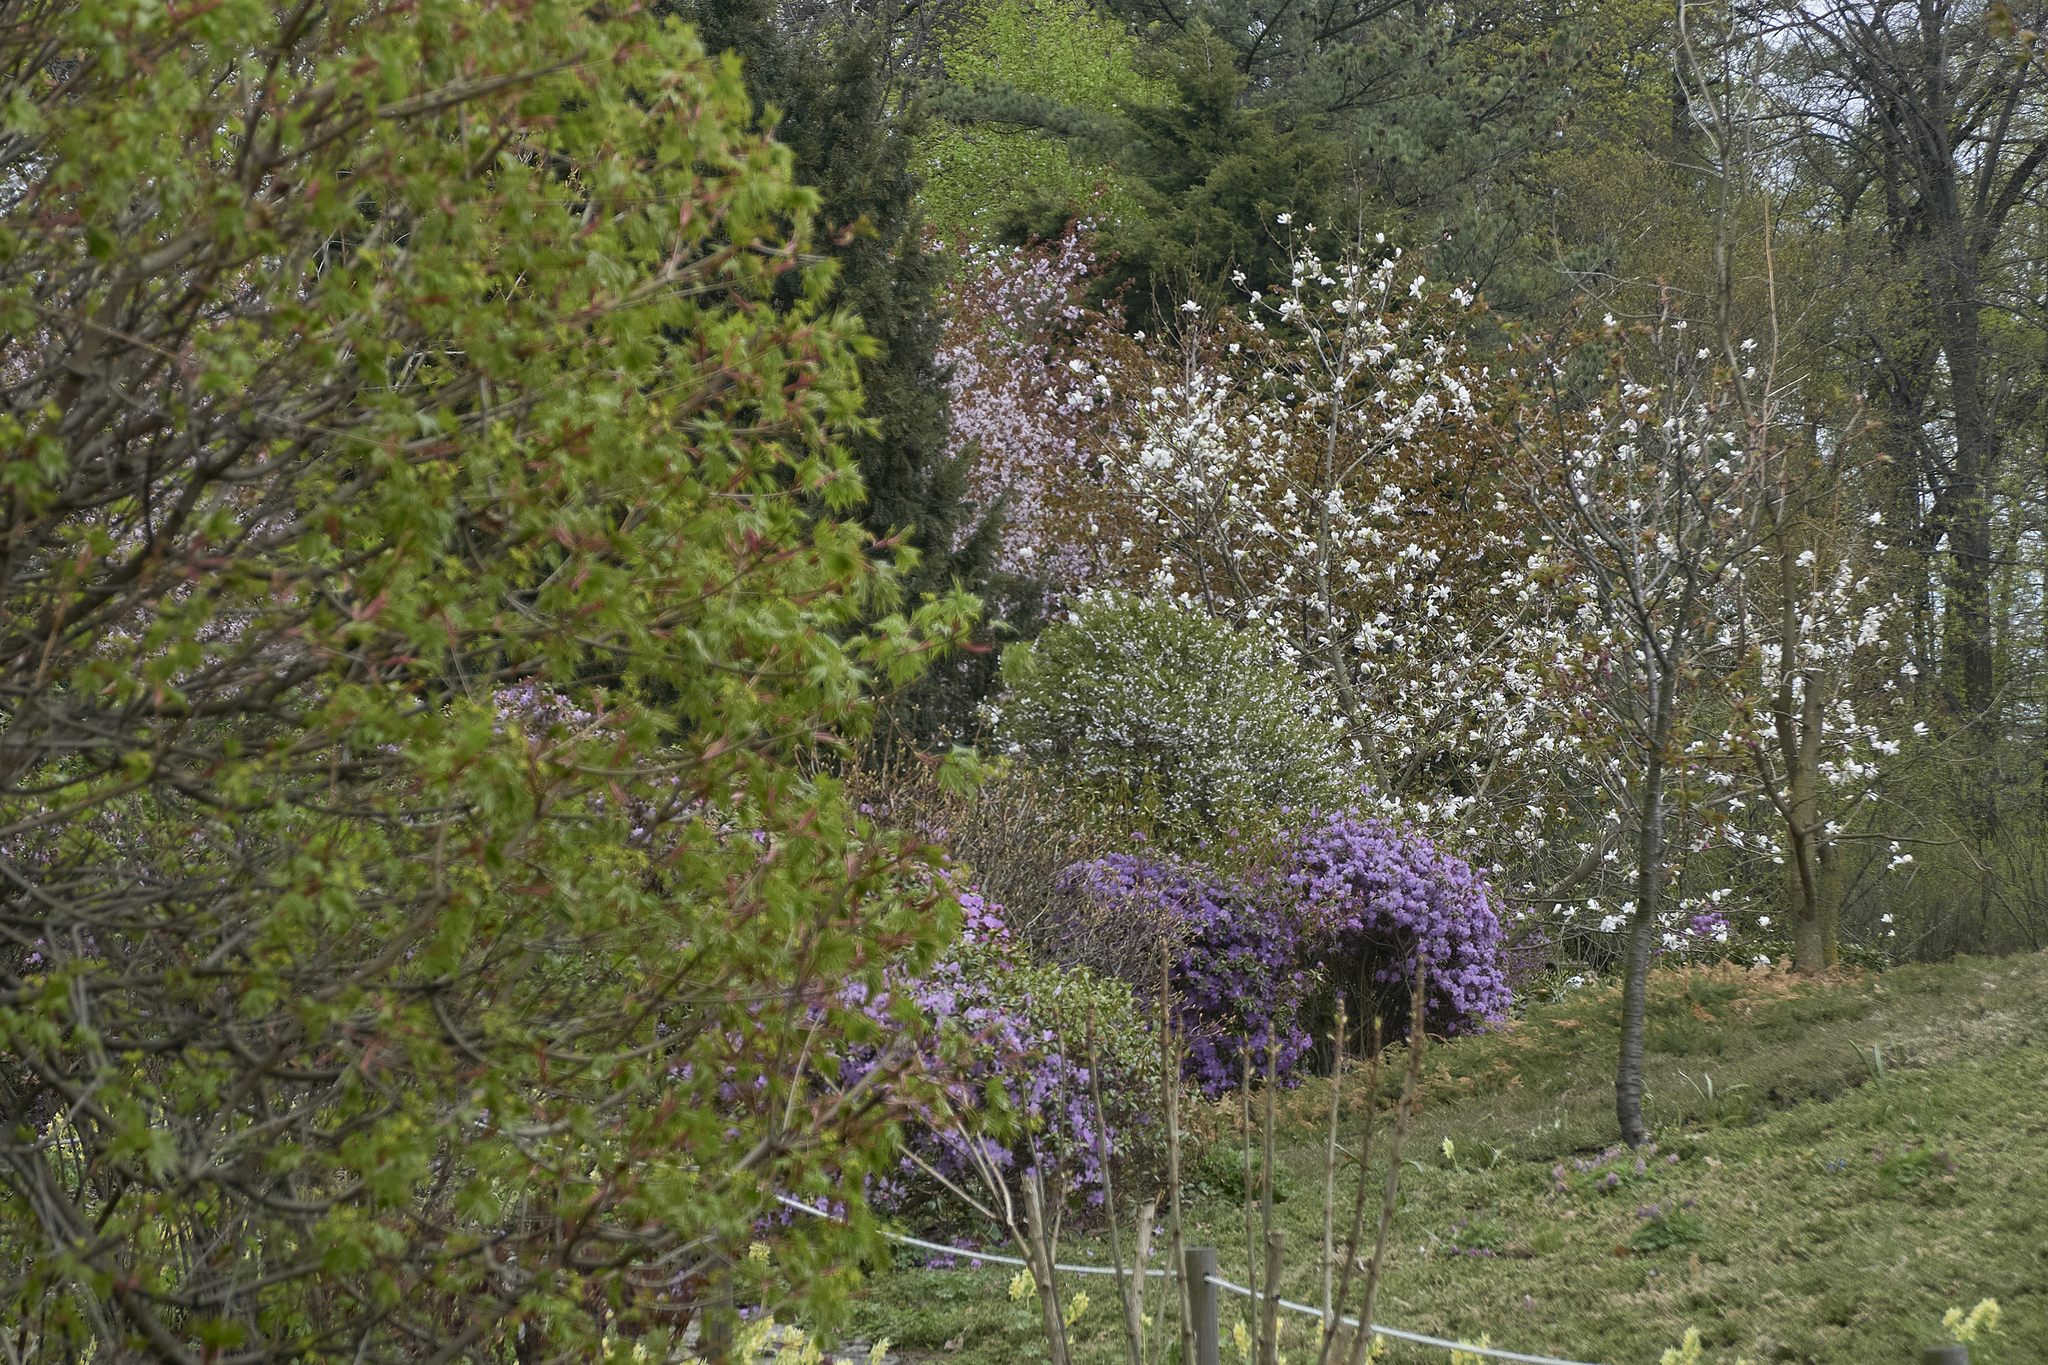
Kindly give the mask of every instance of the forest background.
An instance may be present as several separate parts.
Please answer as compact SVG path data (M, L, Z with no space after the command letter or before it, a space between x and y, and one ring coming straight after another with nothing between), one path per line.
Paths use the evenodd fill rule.
M913 528L931 583L957 577L990 603L984 639L1030 640L1075 592L1164 592L1238 626L1261 621L1334 715L1383 808L1444 836L1562 934L1615 927L1634 901L1641 754L1599 753L1594 699L1560 700L1560 660L1598 654L1612 682L1613 638L1558 624L1609 592L1555 566L1569 541L1602 535L1543 506L1550 471L1523 466L1532 361L1511 381L1516 348L1542 344L1563 377L1546 403L1584 413L1614 374L1665 393L1682 382L1765 470L1715 553L1752 562L1716 585L1698 651L1676 680L1689 781L1672 836L1675 905L1728 916L1757 952L1823 964L2040 946L2044 932L2042 642L2041 362L2037 210L2045 151L2037 16L1997 6L1423 8L1342 3L1091 7L1004 5L756 12L738 49L760 71L814 70L817 95L779 75L757 86L842 222L865 218L898 252L897 280L928 269L926 341L949 402L912 419L897 396L875 408L927 433L925 462L867 460L873 529ZM1303 281L1298 252L1332 262L1399 250L1443 306L1426 325L1459 348L1476 412L1420 441L1359 440L1341 492L1355 524L1311 557L1349 585L1308 589L1276 560L1219 588L1266 541L1302 530L1254 504L1278 487L1251 462L1179 449L1172 423L1221 418L1231 442L1329 403L1328 392L1261 393L1231 330ZM996 691L991 654L931 674L899 712L913 735L1004 749L984 704ZM867 127L865 160L802 150L829 125L837 147ZM1349 591L1357 620L1301 626ZM906 480L934 501L918 522L897 487ZM1302 374L1316 362L1295 354L1257 372ZM875 167L858 189L837 166Z
M6 485L0 1067L13 1356L68 1359L90 1342L157 1360L563 1358L770 1299L830 1318L884 1213L935 1221L962 1172L1063 1168L1077 1210L1151 1161L1153 1008L1191 1043L1181 1077L1202 1090L1328 1067L1330 1010L1401 1029L1406 982L1427 960L1429 1027L1454 1032L1601 977L1622 977L1619 1137L1640 1143L1644 978L1657 960L1781 961L1801 973L2039 947L2048 933L2047 292L2040 280L2048 13L1972 5L1470 8L1399 3L735 3L100 6L21 0L2 36ZM787 1198L845 1217L790 1228Z

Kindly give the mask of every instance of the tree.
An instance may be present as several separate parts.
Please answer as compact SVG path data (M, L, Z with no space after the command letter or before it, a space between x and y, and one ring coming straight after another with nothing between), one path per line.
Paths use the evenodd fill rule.
M1735 579L1740 600L1734 645L1753 645L1761 656L1756 674L1732 674L1735 724L1728 739L1750 753L1757 783L1782 824L1774 841L1786 866L1786 907L1798 970L1813 972L1838 963L1841 851L1836 836L1870 790L1871 746L1883 746L1874 728L1860 722L1849 690L1860 652L1867 660L1893 607L1857 567L1872 558L1864 528L1850 523L1851 487L1865 435L1855 412L1826 438L1787 430L1786 412L1803 387L1785 377L1769 187L1757 173L1764 84L1757 71L1769 47L1752 33L1701 34L1690 10L1680 8L1678 78L1688 107L1700 113L1698 133L1715 187L1711 341L1695 358L1716 357L1741 418L1744 446L1766 471L1759 509L1762 540L1756 573ZM1769 333L1763 341L1738 335L1735 319L1739 220L1746 201L1760 203L1761 272L1767 292ZM1823 810L1824 787L1849 785L1851 798L1837 813Z
M859 362L866 425L850 439L868 499L863 519L876 538L914 551L903 580L912 598L985 588L999 522L975 520L966 506L966 465L949 452L946 378L935 357L944 326L938 299L948 266L925 246L915 148L923 114L907 92L912 83L909 17L895 6L827 7L791 19L766 0L664 0L655 7L699 25L709 49L737 52L758 114L775 117L772 133L791 150L796 181L816 189L824 252L835 264L832 304L856 315L875 345ZM962 728L979 694L960 695L950 671L935 671L897 700L896 717L919 740ZM787 308L803 295L802 274L792 271L778 284L777 301Z
M1122 220L1140 214L1125 178L1115 167L1094 165L1086 155L1029 127L1007 127L996 117L957 120L940 117L927 124L916 146L924 209L930 227L944 236L983 240L1021 221L1037 221L1048 214ZM967 88L999 80L1023 93L1081 113L1113 118L1130 106L1160 103L1171 87L1136 70L1140 40L1086 0L993 0L972 5L944 48L946 81Z
M873 827L799 761L819 738L862 728L873 683L904 680L972 606L958 597L883 617L895 579L864 552L858 472L842 438L858 424L857 330L826 304L831 271L799 271L817 195L793 185L789 154L753 131L740 78L676 26L573 4L432 0L408 6L14 7L0 40L0 385L7 516L0 561L0 1296L12 1351L36 1360L587 1359L607 1334L670 1330L740 1294L831 1305L848 1236L819 1220L772 1236L774 1287L745 1253L781 1192L845 1200L853 1217L889 1113L880 1084L837 1091L834 1055L904 1031L846 1003L894 957L925 961L956 911L917 844Z
M2048 132L2033 113L2048 82L2028 43L2020 52L2006 51L1990 6L1949 0L1910 4L1889 0L1875 5L1800 7L1785 12L1792 47L1781 98L1804 119L1811 148L1806 164L1833 189L1845 226L1868 224L1876 249L1862 254L1867 275L1843 343L1868 375L1873 409L1883 420L1895 481L1886 518L1926 558L1944 557L1940 680L1953 706L1988 741L1996 732L1997 683L1991 618L1993 481L2000 463L2003 365L1986 325L1988 307L2010 292L1999 279L2017 245L2009 235L2016 216L2035 207L2048 155ZM2048 26L2048 12L2022 9L2013 17L2036 28Z
M1662 331L1664 369L1656 388L1620 372L1597 403L1582 407L1561 388L1562 366L1551 367L1552 393L1539 421L1524 428L1522 473L1559 556L1572 568L1581 597L1583 663L1563 678L1583 731L1609 758L1599 771L1635 839L1634 899L1627 912L1617 1109L1622 1138L1633 1148L1644 1140L1642 1069L1647 978L1661 928L1668 877L1668 819L1686 784L1713 755L1713 739L1690 732L1691 706L1702 688L1732 666L1723 628L1731 591L1760 542L1767 455L1760 431L1742 426L1743 409L1707 351L1688 353L1683 319L1670 319Z

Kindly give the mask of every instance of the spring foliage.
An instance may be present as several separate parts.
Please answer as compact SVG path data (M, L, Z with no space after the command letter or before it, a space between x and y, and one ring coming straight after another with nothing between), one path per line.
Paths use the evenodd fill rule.
M709 1276L741 1263L751 1225L777 1192L857 1188L881 1131L878 1086L837 1094L800 1061L810 1036L880 1037L879 1022L844 1003L848 984L934 952L956 912L917 848L844 809L834 784L801 776L798 747L863 725L872 680L913 675L928 639L957 632L968 602L932 600L914 624L875 612L890 587L853 524L861 486L841 438L856 420L858 332L824 307L830 268L795 275L814 198L751 119L734 63L711 63L681 27L563 2L168 6L14 6L0 37L1 470L0 624L0 1312L32 1359L145 1349L161 1360L367 1360L593 1348L599 1328L681 1327ZM775 1249L776 1292L821 1305L836 1291L832 1224L814 1223Z

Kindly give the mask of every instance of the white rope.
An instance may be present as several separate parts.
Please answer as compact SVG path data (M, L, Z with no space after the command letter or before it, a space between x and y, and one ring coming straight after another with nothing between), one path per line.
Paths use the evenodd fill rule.
M1520 1353L1498 1348L1480 1346L1378 1325L1371 1327L1371 1333L1417 1344L1447 1348L1461 1352L1532 1365L1589 1365L1589 1363ZM1213 1275L1204 1277L1207 1283L1256 1300L1263 1300L1264 1294ZM1320 1309L1280 1298L1276 1302L1281 1306L1322 1320L1324 1315ZM1356 1328L1360 1325L1355 1318L1339 1317L1341 1325Z
M1476 1345L1374 1324L1372 1333L1420 1345L1434 1346L1527 1365L1590 1365L1588 1363ZM935 1252L1013 1266L1028 1267L1022 1259L941 1244L880 1229L885 1239ZM1055 1269L1060 1272L1099 1275L1129 1275L1120 1267L1056 1264ZM1213 1275L1205 1277L1207 1283L1254 1300L1263 1300L1264 1294ZM776 1200L787 1207L834 1221L842 1221L825 1212L785 1196L777 1195ZM1284 1308L1322 1320L1325 1314L1317 1308L1280 1298L1275 1301ZM1173 1272L1154 1268L1143 1272L1148 1277L1168 1277ZM1341 1325L1356 1328L1360 1325L1355 1318L1339 1317Z
M946 1254L1026 1268L1028 1263L1017 1258L945 1245L885 1230L880 1230L883 1237L899 1243ZM1099 1275L1128 1275L1132 1273L1119 1267L1056 1264L1055 1269L1060 1272ZM822 1211L787 1197L778 1195L777 1201L789 1207L835 1221L841 1221ZM1148 1277L1166 1277L1170 1272L1155 1268L1143 1272Z

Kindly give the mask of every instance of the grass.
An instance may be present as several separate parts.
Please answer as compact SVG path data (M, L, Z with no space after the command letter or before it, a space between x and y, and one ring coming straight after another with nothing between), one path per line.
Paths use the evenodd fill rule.
M1426 1104L1410 1132L1379 1320L1403 1328L1591 1362L1650 1365L1695 1325L1711 1362L1907 1363L1940 1334L1942 1312L1992 1296L2004 1307L2002 1334L1977 1362L2048 1361L2048 952L1807 981L1780 971L1721 968L1659 974L1653 985L1646 1073L1656 1152L1643 1160L1613 1152L1612 1073L1619 991L1591 987L1498 1031L1433 1047L1425 1057ZM905 1361L990 1365L1044 1358L1034 1303L1009 1299L1009 1271L901 1268L872 1275L859 1293L851 1336L892 1338ZM1319 1079L1281 1097L1276 1222L1289 1231L1288 1299L1320 1303L1320 1194L1329 1081ZM1213 1180L1191 1213L1190 1243L1217 1246L1223 1275L1244 1283L1245 1208ZM1071 1278L1092 1300L1074 1328L1080 1362L1122 1360L1114 1281ZM1192 1126L1225 1149L1210 1168L1228 1170L1238 1143L1232 1104L1201 1110ZM1314 1321L1299 1317L1281 1349L1295 1363L1314 1360ZM1076 1236L1062 1244L1063 1261L1107 1261L1103 1240ZM1365 1106L1348 1104L1342 1142L1353 1147ZM1224 1360L1235 1360L1230 1323L1240 1301L1225 1295ZM1394 1350L1388 1361L1444 1361L1444 1352Z

